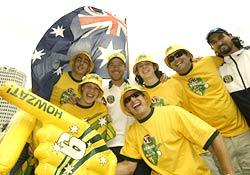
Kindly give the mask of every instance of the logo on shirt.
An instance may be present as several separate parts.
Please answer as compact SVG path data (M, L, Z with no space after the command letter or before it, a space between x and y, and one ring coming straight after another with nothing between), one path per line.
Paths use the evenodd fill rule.
M153 106L164 106L164 99L158 96L154 96L151 100Z
M70 98L77 96L76 95L73 89L74 88L70 88L64 91L63 92L61 95L60 100L60 104L63 104L68 102Z
M107 102L110 104L114 103L115 99L116 98L112 95L108 95L110 96L107 96Z
M188 81L188 85L191 90L192 91L197 94L201 96L203 96L205 92L205 91L208 87L208 85L202 78L198 77L199 78L190 78Z
M145 156L152 164L157 165L158 161L158 159L161 154L160 149L159 151L158 146L154 137L150 137L150 135L145 135L143 138L143 142L142 146L143 152Z
M233 81L233 77L230 75L226 75L223 77L223 81L226 83L231 83Z

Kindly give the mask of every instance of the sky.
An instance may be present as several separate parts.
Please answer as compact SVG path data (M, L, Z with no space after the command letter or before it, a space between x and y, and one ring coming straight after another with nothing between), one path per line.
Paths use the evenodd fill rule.
M250 40L249 8L246 0L204 0L200 1L196 0L156 0L152 1L132 0L28 0L20 1L9 0L2 2L0 7L1 23L0 31L1 51L0 65L7 65L18 69L27 74L27 80L26 87L31 88L30 68L32 54L36 46L49 27L60 18L66 14L82 6L92 6L114 14L119 17L127 19L129 57L131 66L133 66L136 57L140 54L149 54L153 56L160 65L160 69L164 71L168 76L174 72L167 68L163 60L165 49L172 44L181 44L187 48L196 56L212 55L214 54L210 47L206 42L205 38L208 31L216 27L221 27L227 30L234 35L239 36L248 44Z

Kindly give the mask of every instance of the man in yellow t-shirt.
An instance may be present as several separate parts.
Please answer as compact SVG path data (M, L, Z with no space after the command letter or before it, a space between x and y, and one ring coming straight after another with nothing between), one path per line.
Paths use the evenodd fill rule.
M147 92L134 86L129 85L125 87L120 100L122 110L128 115L132 115L137 121L130 126L126 136L125 144L120 153L126 157L126 161L119 163L116 171L117 175L129 173L133 172L137 160L143 158L146 163L154 170L153 174L170 175L178 174L179 175L209 175L210 171L204 166L204 163L196 151L194 150L193 145L195 144L204 149L208 149L211 145L216 155L220 161L224 174L233 174L233 169L226 149L222 139L218 131L192 114L179 107L170 105L167 106L155 107L150 106L150 98Z
M54 86L50 97L50 101L54 104L60 107L61 105L65 103L70 102L70 99L74 101L71 103L75 103L76 97L80 98L80 94L78 92L78 86L84 76L89 73L93 70L94 66L92 59L89 53L85 51L82 52L77 54L70 59L70 63L69 64L72 69L70 72L64 71L63 72L60 78Z
M215 57L207 56L209 57L203 57L199 62L191 62L193 56L189 51L182 46L178 45L172 45L166 49L164 62L171 68L178 73L173 77L180 82L185 89L185 92L188 98L189 106L189 111L196 115L218 130L222 135L229 151L231 158L234 162L233 162L236 173L250 174L250 133L246 122L230 96L222 80L219 75L218 67L222 64L222 59Z
M94 66L92 59L89 53L85 51L82 51L71 58L69 64L72 70L70 72L64 71L63 70L62 74L59 79L53 87L50 97L49 101L58 106L59 108L63 104L68 102L75 103L76 99L80 97L80 94L78 94L78 86L81 81L82 77L93 70ZM26 159L28 156L28 150L29 144L26 144L26 145L20 157L20 160L21 162L25 161L21 159L23 157ZM14 167L13 172L15 172L17 168L18 169L19 169L19 165Z
M75 105L67 103L64 104L60 107L64 110L85 121L86 121L90 124L92 128L97 130L106 142L115 137L115 130L112 125L110 121L108 119L108 111L106 106L102 103L97 101L97 99L102 97L104 92L103 90L102 83L102 79L99 75L95 74L87 74L87 75L83 77L81 83L79 83L78 88L79 94L81 94L81 97L77 100Z
M135 74L137 83L142 86L143 89L147 91L152 99L152 104L158 106L172 105L176 105L181 107L185 107L187 102L186 97L184 93L184 89L180 83L176 80L170 77L167 81L165 81L161 82L161 77L163 73L159 70L159 66L157 62L153 59L153 57L147 54L140 54L136 59L136 61L133 67L133 73Z
M137 83L141 85L143 90L147 91L151 98L152 105L156 106L175 105L182 107L188 111L188 100L183 87L181 83L177 79L171 78L166 81L162 82L160 81L161 71L159 71L159 66L157 62L150 55L146 54L142 54L137 57L135 65L133 67L133 71L136 76ZM206 151L197 147L195 148L206 163L206 164L213 173L213 175L220 175L218 167L217 167L212 155L209 151Z

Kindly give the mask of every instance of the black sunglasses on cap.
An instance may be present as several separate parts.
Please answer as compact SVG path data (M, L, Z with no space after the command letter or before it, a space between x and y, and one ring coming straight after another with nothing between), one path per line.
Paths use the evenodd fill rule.
M167 57L168 62L169 64L173 62L176 58L180 58L180 57L184 55L182 54L186 54L188 53L184 50L179 50L177 51L173 54Z
M130 103L129 102L131 101L132 97L135 98L140 97L138 96L143 95L143 93L139 91L136 92L125 98L124 97L124 102L123 100L124 104Z

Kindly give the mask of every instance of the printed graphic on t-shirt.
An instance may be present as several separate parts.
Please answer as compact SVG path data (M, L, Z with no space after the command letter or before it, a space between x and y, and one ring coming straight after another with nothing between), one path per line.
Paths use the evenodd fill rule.
M76 96L76 94L73 89L74 88L70 88L66 90L61 94L60 100L60 104L62 104L67 103L70 98Z
M154 96L151 100L151 104L154 106L164 106L165 105L164 100L164 99L158 96Z
M233 77L230 75L226 75L223 77L223 81L226 83L230 83L233 82Z
M108 95L110 96L107 96L107 102L110 104L114 103L115 99L116 98L112 95Z
M205 92L205 91L208 87L208 85L202 78L198 77L199 78L190 78L188 81L188 85L191 90L192 91L197 94L201 96L203 96Z
M157 165L159 157L160 155L161 157L161 153L159 149L158 150L158 146L154 137L150 137L150 135L145 135L143 138L143 142L142 146L143 152L145 156L152 164Z

